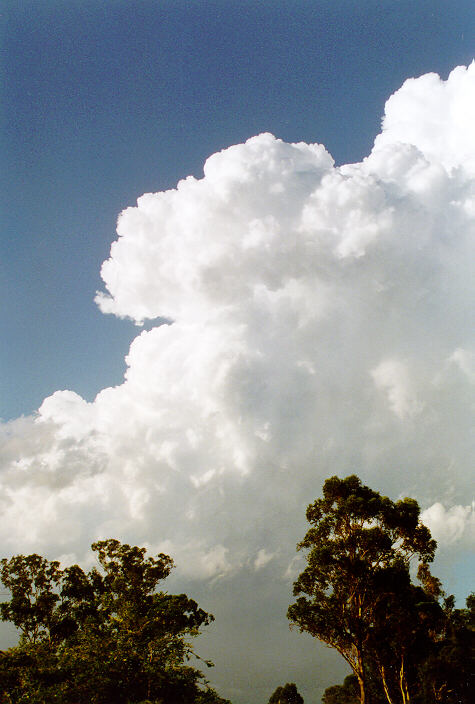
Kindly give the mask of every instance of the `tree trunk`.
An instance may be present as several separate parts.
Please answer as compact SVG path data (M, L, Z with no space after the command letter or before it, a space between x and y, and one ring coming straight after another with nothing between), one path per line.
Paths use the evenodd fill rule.
M388 685L386 678L386 674L385 670L384 665L381 665L379 669L380 669L380 673L382 681L383 687L388 704L393 704L393 701L391 697Z
M404 663L404 657L402 654L401 659L401 665L399 675L399 682L402 699L402 704L410 704L410 697L405 674Z
M356 673L360 689L360 704L369 704L367 697L366 688L366 680L363 659L361 651L358 651L357 658L358 658L357 669Z
M360 704L367 704L366 700L366 696L364 679L363 679L358 675L357 674L360 691Z

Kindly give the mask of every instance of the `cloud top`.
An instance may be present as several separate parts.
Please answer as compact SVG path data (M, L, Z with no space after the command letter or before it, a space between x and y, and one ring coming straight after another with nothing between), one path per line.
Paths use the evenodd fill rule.
M387 101L382 126L382 133L375 139L375 148L379 149L385 146L400 143L412 144L418 148L430 162L442 164L449 171L460 167L473 176L475 172L475 136L473 128L475 121L475 104L473 98L475 90L475 60L468 67L460 66L452 71L447 81L442 80L436 73L429 73L423 76L406 80L402 87Z

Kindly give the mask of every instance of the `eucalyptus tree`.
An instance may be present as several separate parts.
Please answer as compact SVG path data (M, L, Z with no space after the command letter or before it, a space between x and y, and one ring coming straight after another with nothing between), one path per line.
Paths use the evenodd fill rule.
M0 654L0 693L12 703L46 704L50 702L65 704L131 704L135 702L167 702L171 704L211 703L224 702L208 685L199 669L189 665L193 654L192 639L214 619L185 594L171 595L158 589L158 584L168 576L175 563L167 554L146 558L146 550L110 539L92 544L92 549L97 555L98 565L86 573L78 564L62 570L58 561L51 562L38 555L18 556L0 561L0 579L10 592L10 600L0 605L1 619L11 621L20 631L19 645Z
M288 617L292 623L338 651L350 666L358 681L360 704L369 704L368 674L374 675L374 657L376 640L386 613L381 607L391 608L391 596L407 588L410 582L409 569L412 558L426 565L433 560L436 544L427 528L419 522L420 510L416 501L408 498L395 502L364 485L355 474L344 479L334 476L324 482L323 496L307 507L306 517L311 526L298 546L298 550L306 550L307 565L294 584L294 594L298 599L288 608ZM388 663L384 660L380 674L384 685ZM402 688L407 686L403 663ZM399 663L391 663L390 667L402 667ZM387 699L391 701L388 686Z

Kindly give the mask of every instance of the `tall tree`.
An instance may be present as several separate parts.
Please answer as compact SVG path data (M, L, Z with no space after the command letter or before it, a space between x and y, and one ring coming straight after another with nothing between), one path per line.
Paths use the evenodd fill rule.
M298 548L307 550L307 565L294 584L294 595L299 598L289 607L288 616L291 622L338 651L350 666L358 680L361 704L369 704L367 681L373 649L372 631L379 623L381 601L397 591L409 578L410 559L414 557L425 563L432 562L436 546L427 528L419 522L419 508L417 502L408 498L395 503L364 485L356 475L343 479L334 476L324 483L323 496L308 506L306 517L311 526Z
M412 701L416 701L420 688L422 664L435 647L435 643L443 636L447 619L440 601L444 595L439 580L431 576L427 563L422 563L417 574L423 586L412 584L408 569L401 569L397 580L387 586L383 584L374 615L367 652L370 669L380 677L382 688L388 704L408 704Z
M21 631L19 646L0 654L0 692L8 693L10 702L36 704L58 703L65 704L128 704L145 701L176 704L225 702L208 686L201 672L187 663L193 655L191 639L213 620L213 616L202 610L195 601L184 595L170 595L157 589L158 584L169 575L174 563L169 556L162 554L147 558L145 549L127 545L112 539L93 544L92 548L97 554L99 568L86 573L77 565L61 570L58 562L49 562L38 555L20 556L1 561L0 578L11 594L11 599L0 606L2 619L12 621Z

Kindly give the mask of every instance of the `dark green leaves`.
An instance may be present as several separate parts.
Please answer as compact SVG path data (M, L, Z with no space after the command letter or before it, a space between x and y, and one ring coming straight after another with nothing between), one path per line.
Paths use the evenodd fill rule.
M401 595L413 598L410 584L409 565L414 556L426 564L433 559L436 545L426 527L419 523L419 508L416 501L407 498L395 503L363 484L355 474L344 479L333 476L324 483L323 496L309 506L306 515L311 527L297 548L307 550L307 567L294 583L294 595L298 597L288 611L288 618L303 631L307 631L338 651L351 666L359 683L361 703L365 698L368 689L367 672L377 646L376 634L382 638L382 627L389 609L401 604ZM391 665L402 671L399 653ZM409 630L409 619L403 620Z
M207 686L201 672L186 663L193 654L191 639L214 619L186 595L170 595L157 590L159 583L168 576L173 566L172 558L163 554L146 558L146 550L111 539L94 543L92 548L97 554L100 569L92 569L86 574L77 564L62 570L58 562L50 562L38 555L20 556L1 561L1 580L11 593L11 599L0 606L2 619L12 621L22 632L19 646L0 654L0 694L8 694L12 702L72 704L128 704L134 702L167 702L179 704L224 702Z
M59 600L59 595L53 591L61 583L61 573L58 562L50 562L35 553L26 557L21 555L13 557L9 560L1 559L0 578L5 587L11 592L11 601L0 605L1 619L10 621L22 632L22 641L34 643L46 637L51 626L54 622L56 604Z
M287 683L283 686L279 686L271 696L268 704L304 704L303 697L299 694L295 683Z

